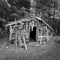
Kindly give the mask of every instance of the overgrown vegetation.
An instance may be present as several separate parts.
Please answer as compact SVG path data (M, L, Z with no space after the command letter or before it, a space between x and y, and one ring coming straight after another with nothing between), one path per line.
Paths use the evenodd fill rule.
M17 20L22 18L27 17L30 11L29 12L30 6L30 0L23 0L25 1L21 0L0 0L0 22L3 22L2 26L0 24L0 28L1 27L5 25L7 22L12 21L16 19L17 19ZM58 18L57 17L55 19L55 15L58 15L58 17L59 17L59 12L60 11L57 10L57 0L55 1L56 0L52 1L54 0L35 0L36 2L36 6L35 6L37 13L43 12L42 13L42 18L48 22L52 27L55 31L56 32L57 30L59 34L60 30L60 27L58 27L60 22L60 20L59 22L60 18ZM55 13L55 9L57 11L58 11L58 12L58 13ZM52 18L51 19L51 17L52 17Z
M58 9L58 1L56 0L36 0L37 4L36 3L37 12L39 13L41 10L42 14L42 18L48 22L50 26L54 29L55 33L59 34L60 32L59 26L60 18L59 19L60 15L59 16L60 13Z

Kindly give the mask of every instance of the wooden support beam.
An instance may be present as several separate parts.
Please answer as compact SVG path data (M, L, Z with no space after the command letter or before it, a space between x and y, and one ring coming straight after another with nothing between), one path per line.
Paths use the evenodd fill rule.
M42 35L43 31L41 26L41 37L40 44L42 44Z
M27 50L27 45L25 40L25 36L23 36L24 45L26 50Z
M18 46L17 42L18 36L18 32L16 30L15 34L16 32L16 41L15 39L16 48Z
M12 31L13 33L12 26L10 24L9 31L10 29L9 41L11 40L12 36Z
M47 43L49 40L49 30L47 30Z
M23 22L21 23L26 22L28 22L34 20L36 18L30 18L29 17L16 21L11 22L5 25L6 27L12 25L19 23Z

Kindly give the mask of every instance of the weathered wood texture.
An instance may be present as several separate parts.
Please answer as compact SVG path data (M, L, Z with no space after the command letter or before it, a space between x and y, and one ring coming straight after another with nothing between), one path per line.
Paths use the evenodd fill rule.
M22 40L24 40L24 45L27 50L25 43L28 41L29 43L29 40L30 36L29 38L30 32L30 28L33 32L33 28L36 27L36 41L37 41L41 42L39 43L42 44L42 42L48 42L51 36L52 36L52 32L53 30L45 21L41 20L38 20L41 18L37 19L36 18L34 19L29 19L31 20L27 19L27 21L25 21L21 22L23 21L16 22L15 20L15 26L13 22L12 24L13 25L9 24L5 26L10 26L10 34L9 41L15 39L16 42L15 43L17 46L17 39L19 41L19 45L23 45L22 42L23 44ZM15 37L11 37L14 35L15 32ZM20 38L24 36L24 39ZM28 22L28 20L29 20L29 21Z

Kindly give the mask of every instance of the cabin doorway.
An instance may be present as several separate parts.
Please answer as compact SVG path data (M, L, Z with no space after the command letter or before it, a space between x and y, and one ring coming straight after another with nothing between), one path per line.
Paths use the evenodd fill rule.
M30 42L36 42L36 27L34 27L32 32L32 30L30 30Z

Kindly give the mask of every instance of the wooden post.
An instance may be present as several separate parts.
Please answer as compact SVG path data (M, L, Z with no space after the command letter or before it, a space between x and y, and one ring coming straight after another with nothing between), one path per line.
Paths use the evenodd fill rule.
M17 47L17 43L18 35L17 37L18 34L17 29L15 33L16 33L16 38L15 43Z
M9 31L10 29L9 41L11 40L12 36L12 26L10 25Z
M41 26L41 37L40 44L42 44L42 33L43 31Z
M26 50L27 50L27 44L26 46L25 36L23 36L24 45Z
M48 35L49 31L48 29L47 32L47 41L49 41L49 33Z
M43 30L42 32L42 26L41 28L41 33L38 32L38 40L41 45L42 43L42 38L43 38L42 34Z
M46 25L47 34L46 35L47 39L47 43L49 40L49 31L50 31L47 27Z

